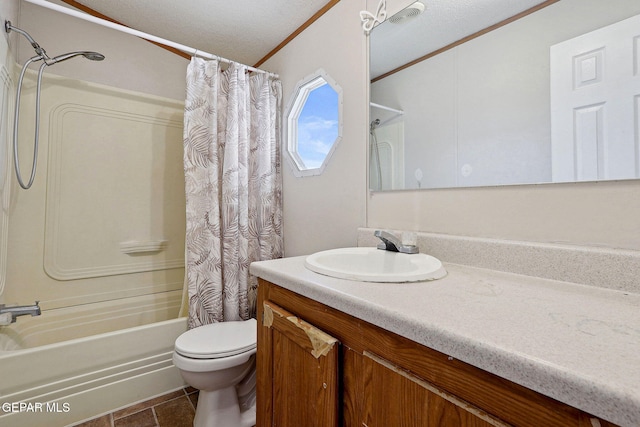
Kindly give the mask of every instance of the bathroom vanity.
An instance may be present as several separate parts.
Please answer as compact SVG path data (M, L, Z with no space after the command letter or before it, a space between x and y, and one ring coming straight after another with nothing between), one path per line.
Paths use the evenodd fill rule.
M640 426L640 315L640 295L459 265L444 263L449 274L440 280L410 283L375 283L338 279L314 273L304 267L304 256L252 263L251 272L260 278L258 301L258 427L271 426L485 426Z

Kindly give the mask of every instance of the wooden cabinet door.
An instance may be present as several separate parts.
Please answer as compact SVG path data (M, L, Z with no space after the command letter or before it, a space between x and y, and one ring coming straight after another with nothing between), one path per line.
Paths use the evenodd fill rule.
M339 425L339 344L337 340L271 302L267 301L262 304L258 313L262 321L258 336L258 352L257 367L261 379L258 383L257 425L261 427L271 426L286 427L330 427Z
M386 427L390 426L405 427L457 427L466 426L473 427L505 426L509 425L466 402L439 389L435 386L369 352L365 352L362 362L364 370L364 425L371 427Z

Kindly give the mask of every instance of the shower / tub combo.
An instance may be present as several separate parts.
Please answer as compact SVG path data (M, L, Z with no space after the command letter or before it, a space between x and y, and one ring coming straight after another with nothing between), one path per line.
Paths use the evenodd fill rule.
M18 183L24 189L28 189L32 186L36 172L38 154L40 117L40 102L42 75L45 67L79 56L96 61L101 61L105 59L104 55L90 51L82 51L66 53L52 58L45 51L26 31L14 26L7 20L4 24L5 31L9 33L13 31L25 37L35 50L36 55L25 62L18 80L14 113L13 136L13 144L14 166ZM18 144L18 128L19 124L21 91L25 73L30 64L39 61L43 61L38 71L36 97L34 148L32 162L32 170L28 182L25 184L21 175L20 168ZM42 313L37 300L34 305L14 306L8 306L0 303L0 326L5 326L11 323L15 323L18 316L27 315L38 316Z
M76 57L99 61L105 58L98 52L76 51L50 57L28 33L6 21L4 30L21 34L36 52L21 68L16 67L14 130L8 133L18 185L27 190L12 198L7 280L0 309L0 426L65 426L184 387L184 381L171 361L175 339L187 329L185 317L179 317L184 273L184 187L182 171L182 129L183 101L45 73L43 69ZM22 177L19 160L32 164L30 175ZM10 108L3 108L0 123L11 123ZM17 144L33 137L33 159L29 152L31 144ZM12 70L14 63L0 63L1 69ZM38 70L28 70L32 63L40 63ZM22 305L14 303L21 300L38 302ZM46 161L37 164L38 152Z

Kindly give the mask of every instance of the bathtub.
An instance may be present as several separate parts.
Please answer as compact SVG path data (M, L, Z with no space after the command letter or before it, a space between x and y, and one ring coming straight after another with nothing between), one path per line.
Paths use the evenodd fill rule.
M177 318L176 295L170 296L151 296L105 303L110 309L99 311L93 305L47 312L36 318L20 318L12 326L0 327L0 425L4 427L41 426L45 427L66 426L181 388L184 383L177 369L173 366L171 358L175 339L187 329L186 318ZM146 308L144 300L153 299ZM159 320L164 316L173 316L167 320ZM133 324L141 326L126 327Z

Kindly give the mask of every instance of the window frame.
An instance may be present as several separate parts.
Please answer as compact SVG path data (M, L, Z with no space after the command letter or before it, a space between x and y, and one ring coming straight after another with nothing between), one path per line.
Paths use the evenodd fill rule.
M342 139L343 121L343 101L342 88L322 69L320 69L298 82L290 99L287 109L286 118L285 135L284 139L285 147L284 151L288 159L293 173L296 177L317 176L323 173L337 146ZM328 83L338 96L338 122L337 135L329 151L326 155L321 165L315 168L308 168L298 153L298 119L305 106L309 96L313 90L314 90Z

